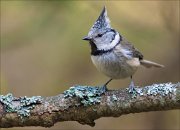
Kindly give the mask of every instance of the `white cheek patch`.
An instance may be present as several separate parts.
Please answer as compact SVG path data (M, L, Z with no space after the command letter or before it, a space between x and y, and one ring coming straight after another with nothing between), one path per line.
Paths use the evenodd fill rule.
M120 39L119 33L116 33L116 35L113 41L109 44L97 44L97 48L100 50L106 50L104 51L109 50L113 48L119 43Z
M114 47L119 43L120 39L119 33L117 33L114 39L111 43L110 46L113 48Z

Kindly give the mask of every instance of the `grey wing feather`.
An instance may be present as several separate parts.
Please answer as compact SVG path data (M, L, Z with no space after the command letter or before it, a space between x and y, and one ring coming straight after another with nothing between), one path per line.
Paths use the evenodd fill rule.
M124 38L123 37L120 43L120 44L122 47L123 48L130 51L132 56L132 57L136 57L139 58L141 65L142 65L148 68L152 67L156 67L161 68L165 66L148 60L144 60L143 57L142 53L137 50L133 45Z
M135 57L139 58L141 61L143 58L143 57L142 53L137 50L134 46L123 37L121 42L119 43L121 44L123 48L127 49L132 52L132 56Z

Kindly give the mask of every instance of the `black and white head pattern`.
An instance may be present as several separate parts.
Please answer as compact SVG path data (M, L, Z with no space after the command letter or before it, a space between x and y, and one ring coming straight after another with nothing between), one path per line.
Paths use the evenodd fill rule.
M90 53L93 55L97 55L109 52L118 44L120 43L121 39L121 37L119 33L112 28L111 29L110 21L107 15L107 12L106 7L104 7L100 15L94 24L91 28L89 32L87 37L83 40L88 40L90 41L91 49L92 52Z
M96 33L100 30L105 30L103 29L111 28L110 21L107 15L107 12L106 7L104 7L100 15L94 24L91 28L88 34L88 36L90 36L95 33Z

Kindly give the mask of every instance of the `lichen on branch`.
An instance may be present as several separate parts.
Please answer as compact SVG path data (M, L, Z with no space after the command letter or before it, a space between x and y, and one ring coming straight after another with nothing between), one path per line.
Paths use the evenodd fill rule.
M71 87L67 90L63 92L64 96L64 98L72 97L76 97L80 99L80 104L75 104L78 106L82 104L82 105L86 106L93 105L97 104L101 102L101 95L105 93L102 88L103 87L99 87L83 86L75 86Z
M40 104L42 101L42 100L41 96L25 97L27 96L17 98L15 97L10 93L6 94L8 95L0 95L0 101L4 106L5 112L10 113L17 113L17 117L18 115L22 120L24 116L25 117L29 117L30 115L30 111L34 108L36 104Z
M0 128L5 128L21 126L36 126L49 127L53 126L56 122L69 121L77 121L82 124L86 124L91 126L95 125L94 119L95 120L101 117L116 117L120 116L124 114L154 111L170 110L175 109L180 109L180 83L173 84L171 83L163 83L161 84L155 84L143 87L136 87L134 93L129 93L128 88L124 89L116 90L109 90L105 92L101 87L85 86L74 86L63 92L63 93L56 96L48 97L35 96L31 97L15 97L11 94L4 95L0 95Z

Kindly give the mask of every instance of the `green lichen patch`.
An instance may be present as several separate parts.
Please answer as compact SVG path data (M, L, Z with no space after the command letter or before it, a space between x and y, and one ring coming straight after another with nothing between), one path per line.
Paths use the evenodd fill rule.
M0 102L5 105L5 108L6 112L13 112L17 113L20 118L21 116L21 118L30 116L30 110L32 110L35 106L35 104L38 104L42 102L42 98L41 96L25 97L27 96L23 97L18 97L20 98L12 97L14 96L10 93L6 95L0 95Z
M154 86L150 87L147 86L148 91L147 89L147 95L154 95L154 96L158 94L163 95L161 96L165 96L171 93L174 93L176 91L176 87L175 89L174 84L170 83L163 83L165 84L161 83L163 84L154 84L152 85Z
M147 95L154 95L154 96L158 94L162 96L166 96L166 95L174 93L176 90L175 86L173 85L175 84L169 83L163 83L161 84L153 84L150 88L149 86L145 87L147 90Z
M0 95L0 102L1 102L5 105L6 109L6 112L14 112L15 108L15 107L12 103L12 102L14 98L12 94L10 93L4 96L2 95Z
M138 95L139 94L141 96L143 96L144 95L143 90L143 88L135 88L135 89Z
M101 99L101 96L104 92L101 87L97 87L83 86L72 86L74 87L70 87L68 90L64 91L64 98L73 97L78 97L80 100L81 104L85 106L92 105L99 103L100 103Z
M116 97L117 96L113 94L112 97L112 101L117 101L119 99Z
M155 84L148 86L147 86L143 88L135 87L133 93L131 93L131 97L134 98L136 98L138 96L146 96L146 95L150 96L154 96L158 95L165 96L169 94L173 94L176 90L176 86L175 88L174 84L170 83L162 83L160 84ZM125 89L128 90L129 90L129 88Z

